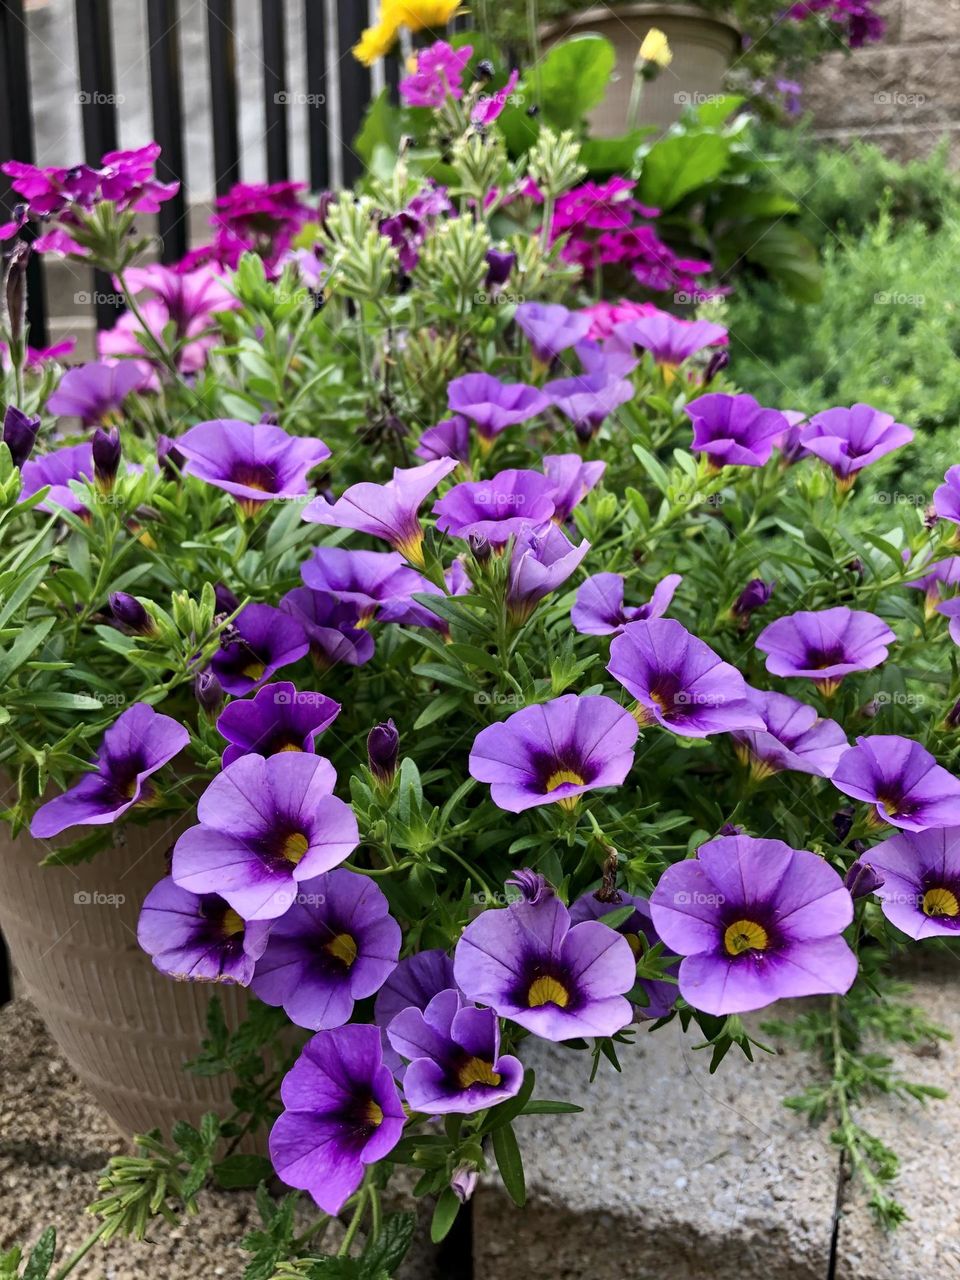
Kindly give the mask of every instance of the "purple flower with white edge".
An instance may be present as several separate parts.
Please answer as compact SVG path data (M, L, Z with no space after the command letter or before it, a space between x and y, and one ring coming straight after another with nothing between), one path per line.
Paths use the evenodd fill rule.
M960 524L960 464L949 467L944 477L944 483L936 488L934 492L934 508L937 516L953 523Z
M42 805L34 815L29 831L36 838L50 838L73 825L110 825L136 804L149 802L155 794L149 778L182 751L190 742L189 732L173 718L159 713L146 703L136 703L124 711L104 733L95 761L95 768L70 789Z
M604 422L616 409L633 398L634 388L630 382L622 378L611 377L601 371L576 375L547 383L544 388L552 404L564 414L572 423L579 439L588 440L597 433Z
M414 452L415 456L430 461L446 458L455 458L458 463L468 466L470 459L470 426L468 420L457 413L453 416L424 431Z
M401 929L389 913L387 898L371 878L341 868L299 883L296 899L287 912L272 925L266 949L257 964L252 989L259 999L272 1006L282 1006L293 1024L315 1030L339 1027L351 1019L356 1001L374 995L396 966L401 942Z
M871 848L868 854L870 866L883 879L870 890L879 898L884 916L903 933L916 940L937 936L951 937L960 933L960 828L953 826L914 832L899 832Z
M242 756L216 776L199 799L197 811L199 823L182 834L174 849L171 874L178 885L199 894L218 892L244 920L276 919L292 906L301 883L335 868L347 858L359 841L357 822L350 807L332 794L337 775L327 758L305 753L280 753L267 759L257 755Z
M87 514L87 508L70 486L71 482L81 481L91 483L94 472L92 445L87 442L62 448L38 456L24 463L21 472L22 485L21 500L25 500L49 485L50 491L38 505L38 509L51 513L62 509L83 517Z
M627 906L634 907L633 913L616 927L616 931L625 937L635 957L639 957L645 947L652 947L662 942L653 925L649 903L645 898L619 892L616 901L602 902L591 892L570 905L570 920L575 925L587 920L601 920L606 916ZM636 1005L636 1011L644 1018L654 1020L667 1016L675 1004L679 988L673 983L659 980L641 980L640 985L647 996L647 1004ZM679 962L678 958L675 963L664 965L665 972L675 975ZM673 954L665 949L664 960Z
M491 479L457 484L434 505L433 511L437 517L437 530L464 539L472 535L485 538L491 545L501 546L527 526L538 526L550 520L554 513L553 492L555 484L547 477L536 471L511 469L500 472Z
M813 679L826 695L833 693L845 675L874 668L887 660L889 644L896 640L896 635L882 619L871 613L840 606L818 611L802 611L776 619L761 631L755 643L756 647L766 654L766 669L777 676Z
M424 534L418 518L418 511L424 499L458 464L454 458L444 458L409 469L394 468L393 479L382 485L364 481L350 486L336 502L330 505L323 496L316 499L305 509L303 518L308 521L334 527L351 529L385 540L409 562L419 568L425 567L422 546Z
M516 308L515 321L530 341L535 359L542 365L548 366L563 352L574 346L587 336L592 324L591 317L581 312L572 312L562 305L531 302L523 302Z
M437 994L455 986L452 958L440 949L429 949L403 957L376 994L374 1009L374 1020L383 1033L383 1056L385 1062L395 1074L399 1075L403 1065L400 1057L388 1042L386 1029L397 1015L404 1010L412 1007L423 1011Z
M221 646L212 657L210 667L219 680L224 690L233 695L243 695L258 687L279 669L295 662L306 655L310 646L305 629L291 613L263 604L253 603L246 606L221 633Z
M741 674L675 619L654 618L647 621L630 623L612 642L607 670L639 701L633 714L643 726L656 723L682 737L699 737L742 729L764 729L764 722L750 702L749 690Z
M462 82L464 72L473 52L472 46L466 45L456 50L443 40L438 40L433 44L417 52L415 70L399 82L399 93L404 104L413 107L423 107L436 109L442 106L447 96L459 101L463 97Z
M630 713L606 696L567 694L547 702L526 707L481 731L473 741L468 766L471 777L491 785L491 799L500 808L515 813L540 805L558 803L568 811L574 808L581 794L598 787L620 786L632 766L638 727Z
M735 731L732 735L738 757L750 767L755 777L762 778L781 771L795 771L828 778L832 776L842 755L850 749L843 727L832 720L819 717L815 708L780 693L750 689L749 695L750 702L764 720L765 728L759 731Z
M48 399L47 408L50 413L60 416L80 418L86 427L102 423L117 411L131 392L142 389L146 381L143 370L136 361L121 361L114 363L96 361L66 371L57 388Z
M553 483L552 499L554 504L553 520L559 524L565 523L570 517L574 509L599 482L606 468L606 463L602 461L585 462L578 454L546 455L543 459L543 471Z
M412 1110L429 1115L469 1114L494 1106L516 1095L523 1085L524 1069L517 1057L501 1055L499 1021L493 1009L465 1005L457 989L438 993L423 1010L409 1007L398 1014L386 1029L393 1050L409 1061L401 1081L405 1099Z
M770 458L775 440L788 429L787 421L779 411L762 407L753 397L745 394L710 393L689 403L684 410L693 425L692 451L707 454L711 466L718 469L726 465L763 466Z
M309 1040L281 1085L281 1098L285 1109L274 1124L269 1137L269 1155L278 1177L289 1186L308 1191L322 1211L335 1216L361 1184L367 1167L383 1159L400 1140L405 1122L400 1096L389 1069L383 1063L378 1028L367 1025L353 1025L320 1032Z
M636 983L636 962L627 939L597 920L573 924L567 907L552 893L535 902L518 901L503 909L487 909L466 927L455 949L454 970L457 984L468 999L487 1006L545 1040L562 1041L582 1036L612 1036L629 1024L634 1013L625 995Z
M588 635L618 635L628 623L662 617L666 612L682 579L682 575L670 574L657 583L648 602L637 606L624 606L624 576L614 573L600 573L587 578L578 589L575 603L571 611L571 622L577 632Z
M292 589L279 601L279 609L297 622L305 633L313 663L321 670L328 670L341 663L352 666L363 665L372 658L374 651L374 639L363 627L360 611L355 605L342 603L331 593L301 587Z
M933 827L946 827L960 824L960 780L936 762L934 756L914 740L895 735L873 735L857 738L857 744L842 756L832 775L833 786L845 794L875 806L877 820L911 831L921 831Z
M237 699L226 707L217 721L217 731L229 743L222 756L223 768L245 755L254 753L266 757L282 752L294 751L315 752L317 736L330 726L341 710L339 703L320 693L298 690L290 681L267 684L251 699Z
M481 441L489 445L495 437L507 427L529 421L544 411L549 405L549 398L543 391L523 383L504 383L490 374L478 372L467 374L453 380L448 387L448 405L453 413L468 419L476 424Z
M511 552L506 600L509 616L515 625L521 625L531 616L539 601L562 585L575 572L590 548L590 543L583 539L578 546L574 546L558 526L551 523L542 530L529 528L518 533Z
M137 927L137 939L142 950L149 955L158 970L177 980L201 981L248 986L253 976L255 964L265 950L270 927L268 922L245 923L223 898L215 893L197 895L178 886L167 876L152 888L143 903Z
M923 590L925 594L925 615L928 620L938 612L938 607L944 596L943 587L954 588L960 586L960 556L952 556L927 566L927 572L921 577L905 584L909 588Z
M495 121L501 114L515 88L519 78L519 71L514 69L503 87L491 94L482 94L471 112L471 121L474 126L480 128L485 128Z
M915 435L910 428L895 421L892 415L884 413L866 404L858 403L849 408L835 408L816 414L802 430L799 439L804 449L825 461L832 469L841 488L848 488L853 484L857 472L894 450L912 441Z
M707 347L728 342L728 332L723 326L705 321L685 320L661 311L637 318L617 328L615 337L618 343L625 340L650 352L656 364L675 370L689 358Z
M184 473L198 478L233 495L247 514L252 514L267 500L303 498L309 491L306 475L321 462L330 457L330 449L321 440L292 437L279 426L268 423L253 424L237 420L222 419L199 423L176 440L176 447L185 459Z
M810 851L794 849L779 841L739 835L718 838L701 845L695 857L666 868L650 899L653 923L667 947L684 957L679 970L679 992L691 1006L718 1017L762 1008L781 998L847 992L857 975L857 959L841 935L853 919L853 902L837 873L821 858Z

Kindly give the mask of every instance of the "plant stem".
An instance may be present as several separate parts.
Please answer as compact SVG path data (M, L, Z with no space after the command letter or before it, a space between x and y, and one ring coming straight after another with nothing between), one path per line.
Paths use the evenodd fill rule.
M347 1256L359 1229L366 1206L369 1189L368 1185L363 1185L359 1192L356 1206L354 1212L336 1256L341 1257Z
M54 1275L51 1280L61 1280L69 1274L89 1252L100 1239L109 1226L109 1222L105 1219L92 1234L87 1238Z

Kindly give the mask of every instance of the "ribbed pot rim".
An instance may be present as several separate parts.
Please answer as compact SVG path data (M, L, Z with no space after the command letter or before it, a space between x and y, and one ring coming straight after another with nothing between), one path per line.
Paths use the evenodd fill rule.
M730 15L709 10L694 4L670 4L662 3L630 3L621 5L599 6L580 12L575 12L543 25L540 35L548 37L580 27L609 22L615 18L653 17L668 18L678 17L690 19L700 24L709 23L731 31L739 37L741 33L735 21Z

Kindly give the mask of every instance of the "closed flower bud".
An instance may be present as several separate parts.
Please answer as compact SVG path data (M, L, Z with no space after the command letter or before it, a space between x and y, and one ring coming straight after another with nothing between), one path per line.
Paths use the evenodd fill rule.
M476 69L477 79L484 81L488 81L494 76L495 72L494 65L490 59L481 59L478 63Z
M20 468L27 460L34 446L41 422L40 416L29 416L13 405L8 405L3 420L2 439L9 449L14 467Z
M507 879L505 883L519 889L524 902L534 905L540 902L543 898L553 896L554 892L553 888L543 875L528 868L524 868L516 871L513 876Z
M367 742L368 762L370 770L376 780L384 786L391 784L396 773L400 738L394 723L391 719L375 726L368 735Z
M489 560L492 553L492 549L489 542L484 536L475 534L470 534L467 539L469 547L475 561L479 564L484 564Z
M211 670L200 671L195 680L194 689L196 699L201 709L207 714L212 716L218 712L224 701L224 691L218 678Z
M485 255L488 267L485 284L488 289L498 288L506 283L516 262L516 255L512 251L490 248Z
M155 624L141 602L135 597L125 592L115 592L109 596L109 604L114 617L123 627L130 631L144 636L151 634L155 631Z
M852 807L844 807L833 814L832 823L838 844L843 844L847 839L853 826L854 812Z
M725 348L716 351L711 357L706 367L704 377L704 381L708 383L714 379L724 370L729 366L730 360L729 351Z
M952 709L947 713L944 723L946 728L953 730L960 726L960 700L954 704Z
M99 427L93 436L92 451L95 477L98 488L103 492L110 492L114 485L121 457L121 443L118 429L114 427L107 430Z
M459 1165L452 1175L450 1182L450 1187L454 1194L461 1203L465 1203L473 1196L478 1180L478 1173L475 1167L469 1164Z
M850 867L844 879L844 884L854 899L864 897L874 892L884 884L884 877L877 872L870 864L858 858Z
M172 479L177 478L184 465L185 460L176 445L175 441L162 433L157 439L156 451L158 464L167 477Z
M9 257L5 283L5 300L10 340L13 347L18 347L23 339L26 310L27 290L26 272L31 250L29 245L24 241L18 241Z
M239 600L231 590L222 583L218 582L214 588L216 608L216 614L226 616L234 613L239 607Z
M735 617L746 618L753 612L767 603L772 595L776 584L774 580L768 584L761 579L757 578L749 581L732 606L732 612Z

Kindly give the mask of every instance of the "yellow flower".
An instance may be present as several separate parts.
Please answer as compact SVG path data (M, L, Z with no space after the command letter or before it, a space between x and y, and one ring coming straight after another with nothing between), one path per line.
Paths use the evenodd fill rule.
M397 26L381 18L377 25L364 30L359 41L352 49L354 57L364 65L369 67L386 55L394 45L397 37Z
M641 61L652 63L661 68L669 66L673 58L668 39L664 32L656 28L651 28L644 38L639 51L639 57Z
M391 22L395 26L403 26L413 32L446 26L457 12L460 7L460 0L383 0L381 11L381 22Z

